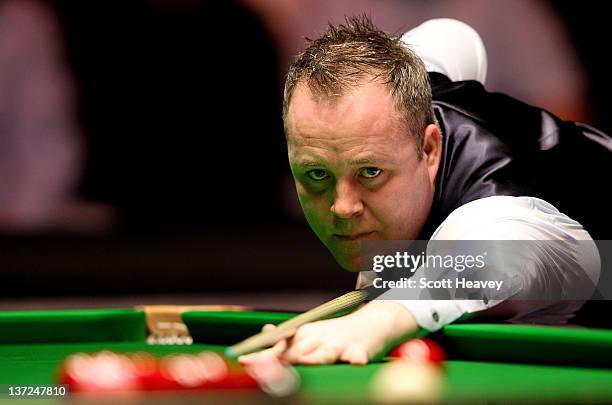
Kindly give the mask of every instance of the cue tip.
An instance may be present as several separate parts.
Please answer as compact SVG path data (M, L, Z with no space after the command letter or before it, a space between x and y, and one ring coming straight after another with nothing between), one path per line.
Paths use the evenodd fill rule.
M235 359L239 356L238 355L234 349L232 348L234 347L227 347L224 352L225 356L231 359Z

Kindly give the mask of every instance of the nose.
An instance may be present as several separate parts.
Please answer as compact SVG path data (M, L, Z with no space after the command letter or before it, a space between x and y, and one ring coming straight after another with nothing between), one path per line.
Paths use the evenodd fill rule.
M361 215L364 208L359 192L356 185L351 184L350 180L345 180L343 181L339 181L336 185L336 192L335 199L330 209L333 214L342 219L349 219Z

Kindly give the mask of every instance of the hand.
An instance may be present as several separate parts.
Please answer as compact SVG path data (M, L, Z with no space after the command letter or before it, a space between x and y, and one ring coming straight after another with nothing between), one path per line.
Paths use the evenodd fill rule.
M392 346L416 333L417 326L414 318L410 312L398 303L390 301L372 301L353 313L342 317L310 323L302 326L293 333L289 332L287 338L280 341L271 348L263 351L238 357L239 362L244 365L249 365L273 355L280 359L291 363L308 364L330 364L339 361L346 362L357 365L362 365L385 354ZM264 330L274 329L274 325L265 325Z

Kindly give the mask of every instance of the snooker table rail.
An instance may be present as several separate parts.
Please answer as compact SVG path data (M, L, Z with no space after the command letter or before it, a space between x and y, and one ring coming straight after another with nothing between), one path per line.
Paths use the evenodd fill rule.
M612 367L612 330L568 327L506 324L486 324L464 323L445 326L441 331L429 336L442 344L451 359L459 358L468 360L598 367ZM147 336L147 320L144 310L127 308L123 309L88 309L0 311L0 344L92 342L143 342ZM231 345L259 332L264 324L279 324L297 315L296 313L247 311L187 311L182 313L182 319L193 338L194 343L203 343L217 345Z

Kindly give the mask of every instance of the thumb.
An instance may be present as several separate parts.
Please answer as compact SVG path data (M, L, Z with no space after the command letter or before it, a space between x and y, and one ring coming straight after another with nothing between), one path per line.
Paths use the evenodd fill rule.
M261 332L267 332L275 329L276 327L276 325L272 324L265 324L262 328Z

